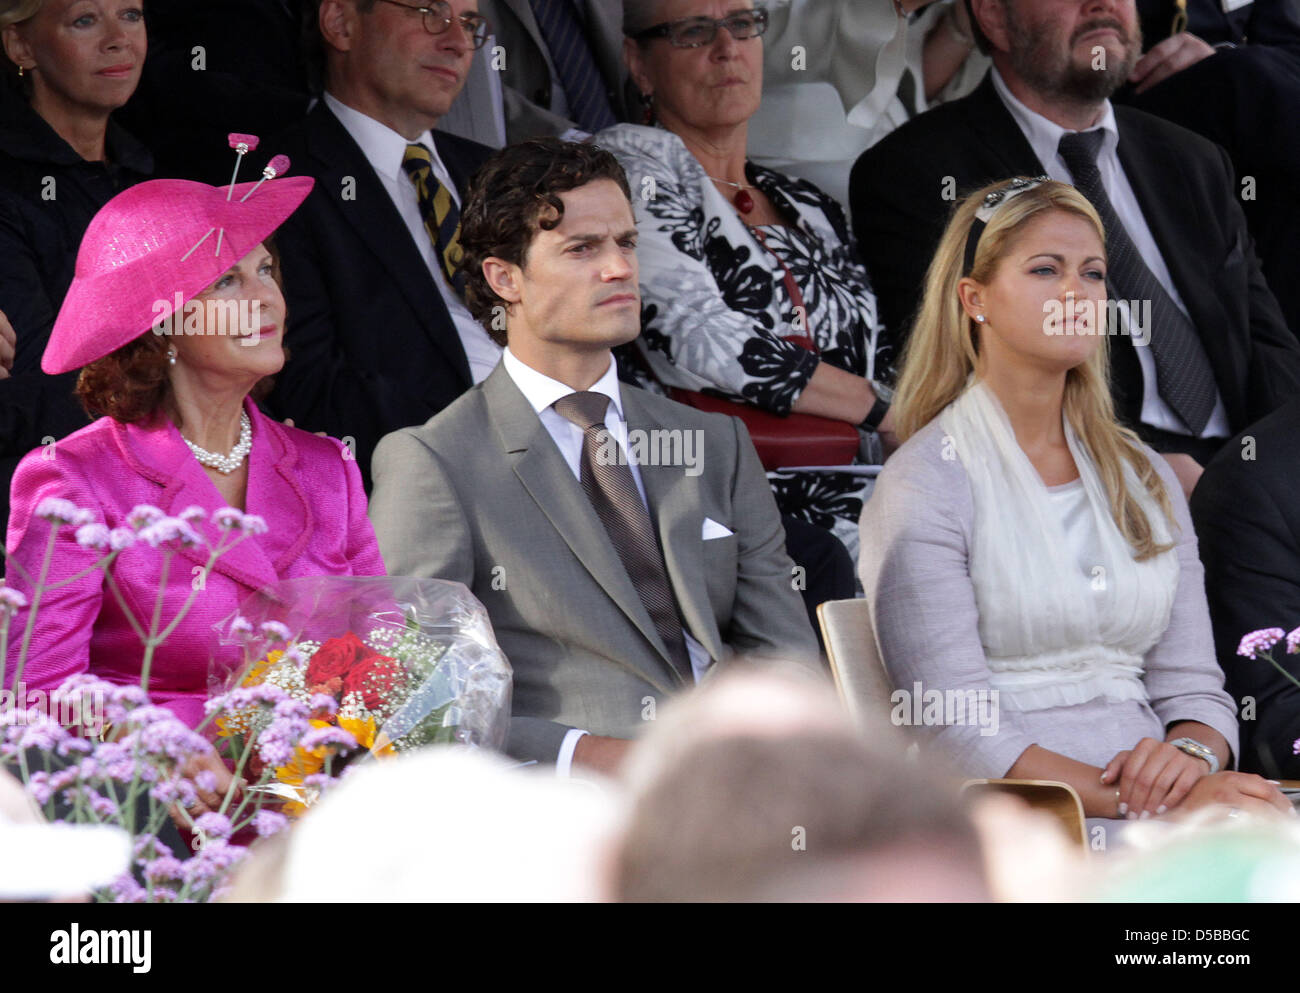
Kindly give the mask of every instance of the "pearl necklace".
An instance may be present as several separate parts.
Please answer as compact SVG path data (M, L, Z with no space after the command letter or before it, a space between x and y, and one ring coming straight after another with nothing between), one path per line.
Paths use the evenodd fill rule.
M246 411L241 411L240 424L240 434L238 442L227 456L211 452L195 444L187 439L183 439L187 445L201 464L216 469L220 472L228 475L240 467L250 452L252 440L251 423Z

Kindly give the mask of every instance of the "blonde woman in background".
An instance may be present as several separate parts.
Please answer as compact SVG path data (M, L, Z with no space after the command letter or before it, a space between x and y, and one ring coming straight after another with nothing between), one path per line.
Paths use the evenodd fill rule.
M1182 492L1170 467L1115 418L1107 383L1105 238L1100 218L1082 194L1060 182L1016 179L984 188L958 206L929 270L925 299L905 357L895 409L901 446L883 471L861 519L861 574L882 656L896 688L987 705L933 716L932 742L970 775L1065 781L1077 789L1090 819L1143 818L1220 802L1236 808L1291 810L1288 801L1264 778L1231 772L1238 740L1234 708L1216 663L1196 540Z

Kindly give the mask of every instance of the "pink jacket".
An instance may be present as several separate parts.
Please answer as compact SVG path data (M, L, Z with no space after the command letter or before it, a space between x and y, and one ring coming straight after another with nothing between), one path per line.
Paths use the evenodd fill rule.
M168 707L192 727L201 721L211 673L221 680L241 661L236 648L218 646L213 626L233 612L247 595L280 579L321 575L385 575L385 569L370 522L359 469L340 442L276 423L245 401L254 428L245 510L266 518L268 533L248 538L217 561L183 622L154 654L149 691L153 702ZM194 504L208 512L209 521L199 526L213 544L220 534L209 517L225 503L173 424L147 429L103 417L46 449L33 451L22 460L12 480L8 548L11 556L36 580L52 526L33 514L44 497L58 496L91 510L109 527L127 526L126 517L135 505L150 504L173 516ZM28 691L53 689L73 673L89 671L114 684L138 684L144 648L98 569L76 582L46 594L41 603L23 677ZM136 620L146 629L153 612L164 554L142 544L121 553L113 574ZM164 598L162 626L168 624L194 588L209 550L184 548L172 561ZM73 526L62 527L50 569L50 582L75 574L99 557L77 545ZM12 618L7 682L12 681L28 610ZM32 590L10 563L6 583L31 597Z

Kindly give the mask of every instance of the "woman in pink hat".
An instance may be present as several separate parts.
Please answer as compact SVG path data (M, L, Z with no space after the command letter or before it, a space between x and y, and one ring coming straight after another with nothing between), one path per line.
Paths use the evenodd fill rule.
M201 721L211 675L221 678L238 662L237 651L213 658L213 625L233 612L245 596L280 579L314 575L383 575L385 571L368 518L360 473L346 445L274 422L260 412L253 398L284 363L285 306L268 237L311 191L309 177L219 188L177 179L145 182L113 198L90 223L78 254L76 274L55 324L41 366L51 375L81 367L76 391L95 423L23 458L13 479L8 540L10 585L32 598L25 576L39 576L52 524L35 512L45 498L60 497L89 510L109 529L137 526L140 505L196 521L215 544L214 512L228 505L265 519L266 531L242 541L203 577L208 547L181 547L165 579L164 622L199 588L191 611L152 658L149 696L193 727ZM75 673L90 671L110 682L129 686L140 682L143 648L125 610L147 626L160 584L163 555L140 542L120 554L112 572L122 597L112 594L99 568L43 597L23 674L27 690L51 690ZM78 544L73 526L60 528L48 581L74 576L98 560L101 552ZM9 673L15 673L19 636L11 639ZM27 613L17 613L10 630L24 631Z

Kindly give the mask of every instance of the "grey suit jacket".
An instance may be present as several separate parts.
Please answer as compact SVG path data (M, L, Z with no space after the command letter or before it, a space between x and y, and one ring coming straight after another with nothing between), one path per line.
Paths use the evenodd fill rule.
M575 127L574 123L551 111L553 68L545 41L528 0L480 0L479 10L490 19L497 44L504 50L505 66L501 73L508 143L513 143L532 137L547 135L558 136ZM593 52L603 77L614 114L621 122L629 119L628 75L623 59L622 0L586 0L583 4L590 33Z
M374 455L370 515L390 574L454 579L467 585L488 609L497 638L515 670L509 753L519 758L552 762L570 727L623 738L634 737L666 699L681 688L662 641L586 495L540 419L501 364L491 375L421 427L400 430L384 438ZM737 653L778 655L799 660L816 659L818 646L795 588L778 511L748 434L739 420L699 412L624 384L621 388L628 429L698 431L701 472L691 476L683 466L638 464L685 626L717 663ZM706 517L731 530L733 535L701 540Z

